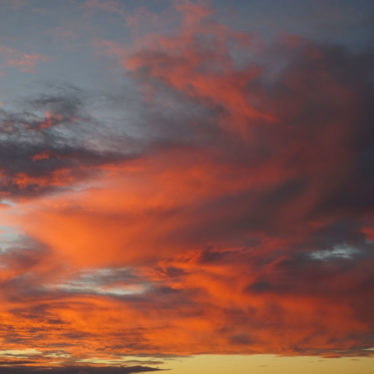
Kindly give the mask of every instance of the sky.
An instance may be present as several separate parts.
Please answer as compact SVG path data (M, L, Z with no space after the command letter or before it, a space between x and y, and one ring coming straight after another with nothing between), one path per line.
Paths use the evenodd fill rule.
M105 374L164 372L175 374L374 373L374 2L367 0L0 0L0 373Z

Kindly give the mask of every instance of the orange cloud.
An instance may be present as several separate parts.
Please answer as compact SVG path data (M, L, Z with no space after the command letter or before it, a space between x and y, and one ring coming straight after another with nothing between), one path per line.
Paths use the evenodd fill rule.
M13 173L14 183L21 188L59 184L71 188L21 201L1 212L2 221L22 232L34 245L30 248L10 248L2 257L5 266L1 281L4 290L0 309L3 329L12 327L14 338L4 331L0 338L13 350L29 345L44 353L53 347L67 355L60 363L91 357L110 359L123 354L273 353L287 355L371 355L374 308L371 304L373 285L372 216L374 201L367 198L368 186L374 186L366 157L373 144L367 138L371 124L362 115L369 98L365 73L349 75L352 70L369 66L364 56L354 57L332 47L320 46L304 40L279 41L279 57L287 61L284 69L250 61L247 54L252 51L253 35L234 31L213 21L210 7L189 2L177 2L174 7L182 17L179 31L171 36L154 36L136 45L139 49L130 54L114 44L109 44L134 83L146 88L141 115L153 114L143 127L146 146L131 159L119 158L81 166L82 155L74 165L43 174ZM31 153L34 164L50 162L50 153ZM40 127L48 128L62 119L49 112ZM87 182L73 189L76 180ZM76 173L88 169L92 174Z
M49 159L50 157L50 153L46 151L39 153L32 156L32 160L35 161L43 160L45 159Z

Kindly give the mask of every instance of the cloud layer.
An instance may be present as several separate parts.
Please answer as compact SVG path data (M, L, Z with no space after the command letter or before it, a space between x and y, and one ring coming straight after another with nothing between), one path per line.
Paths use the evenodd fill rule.
M373 192L374 186L373 77L374 55L371 49L353 53L343 46L315 42L287 34L270 43L261 42L256 35L236 31L214 20L209 6L177 1L174 11L181 20L177 31L166 35L142 36L131 50L116 43L107 49L129 79L134 101L118 102L124 97L105 94L105 104L117 113L130 113L132 121L104 122L91 105L101 95L70 89L29 100L21 113L1 110L0 161L2 207L0 217L5 224L23 235L1 252L1 344L12 349L32 347L44 353L40 357L58 357L61 362L74 362L89 356L111 360L128 354L179 355L206 353L271 353L289 355L353 356L372 354L374 345L374 247ZM101 8L100 2L86 2L88 7ZM117 1L107 9L117 13Z

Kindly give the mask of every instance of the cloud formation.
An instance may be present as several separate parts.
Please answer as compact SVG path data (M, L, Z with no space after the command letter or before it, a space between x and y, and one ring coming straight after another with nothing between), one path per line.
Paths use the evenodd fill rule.
M0 45L0 54L1 58L0 63L0 69L9 68L9 67L18 69L19 71L29 73L34 73L36 64L40 62L48 62L48 57L40 54L32 53L24 53L9 47L5 45Z
M17 367L1 367L1 371L5 374L26 374L30 373L35 374L40 374L45 373L46 369L49 373L56 374L115 374L136 373L151 372L158 371L158 369L143 366L123 367L108 367L108 366L100 368L101 367L81 366L70 367L56 368L42 368L23 367L25 366Z
M103 138L102 144L98 144L98 140L106 124L98 124L98 120L86 112L85 93L74 88L62 88L62 92L45 94L26 101L24 105L25 110L21 112L15 112L0 109L0 139L2 146L2 151L0 155L0 171L2 178L0 185L0 197L5 198L11 198L35 196L45 193L68 188L99 172L102 166L122 161L136 156L137 151L136 141L132 141L121 128L116 131L116 141L121 143L121 147L113 145L109 147Z
M99 355L108 360L127 354L176 354L223 353L339 356L370 355L374 344L374 292L373 147L373 50L364 50L354 53L342 46L318 43L295 36L285 36L267 45L248 32L239 32L213 20L210 7L186 1L176 3L174 11L182 18L178 32L138 41L135 50L114 54L136 91L136 99L128 108L137 113L138 133L130 139L119 122L112 133L130 145L106 148L87 146L87 139L101 140L95 116L83 110L84 102L54 95L32 100L33 113L14 114L3 111L0 162L3 196L10 199L32 195L14 207L2 208L0 218L33 240L33 247L11 249L2 253L1 343L16 349L29 345L46 353L61 354L61 362ZM73 187L80 182L88 183L79 189Z

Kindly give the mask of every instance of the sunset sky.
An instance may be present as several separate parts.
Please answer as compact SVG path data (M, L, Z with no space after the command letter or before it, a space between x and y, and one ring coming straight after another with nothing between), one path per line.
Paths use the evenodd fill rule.
M374 374L374 0L0 0L0 373L101 374L164 372L172 374Z

